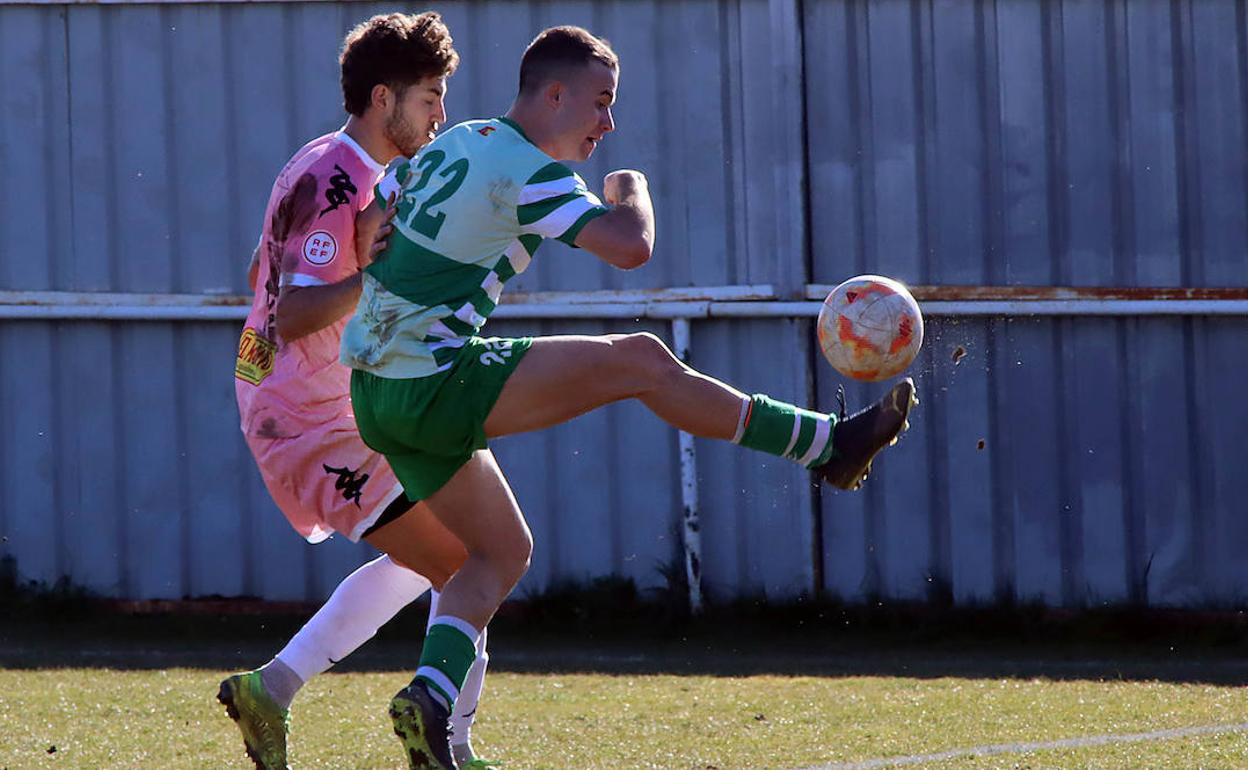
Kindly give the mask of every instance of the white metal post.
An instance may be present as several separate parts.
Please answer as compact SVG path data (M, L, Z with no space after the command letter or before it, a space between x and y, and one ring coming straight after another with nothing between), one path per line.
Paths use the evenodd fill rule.
M682 430L679 434L679 449L683 519L683 541L690 610L696 614L702 610L701 571L702 561L695 448L694 437ZM675 355L683 361L687 361L690 353L690 319L682 317L672 318L672 338Z

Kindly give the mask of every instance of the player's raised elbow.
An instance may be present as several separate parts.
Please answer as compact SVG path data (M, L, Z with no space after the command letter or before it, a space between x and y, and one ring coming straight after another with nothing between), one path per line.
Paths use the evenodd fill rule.
M623 244L613 263L617 267L626 270L639 268L648 262L652 254L652 244L645 237L639 237L626 244Z
M589 222L581 231L576 240L576 245L587 250L616 268L631 270L643 265L650 259L655 238L652 218L626 207L617 207L608 213Z

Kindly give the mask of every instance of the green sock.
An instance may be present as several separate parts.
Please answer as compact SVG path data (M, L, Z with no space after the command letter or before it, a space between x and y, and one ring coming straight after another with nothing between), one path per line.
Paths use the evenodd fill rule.
M442 701L448 710L452 709L469 670L476 657L476 638L480 635L471 625L461 619L450 616L440 616L433 621L428 630L422 650L416 678L424 682L430 694Z
M807 468L813 468L828 462L834 455L832 440L838 417L804 409L772 399L765 395L755 393L750 400L743 433L738 443L743 446L793 460Z

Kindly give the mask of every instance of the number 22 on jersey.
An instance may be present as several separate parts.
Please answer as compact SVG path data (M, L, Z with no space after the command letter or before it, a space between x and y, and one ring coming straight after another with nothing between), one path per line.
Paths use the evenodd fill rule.
M469 159L461 158L442 168L446 158L446 153L436 149L425 152L415 164L421 171L421 175L413 187L405 192L405 197L412 196L427 188L435 174L442 180L441 186L424 200L423 204L407 213L404 222L410 228L432 240L436 239L445 219L445 214L435 209L452 196L461 187L469 168Z

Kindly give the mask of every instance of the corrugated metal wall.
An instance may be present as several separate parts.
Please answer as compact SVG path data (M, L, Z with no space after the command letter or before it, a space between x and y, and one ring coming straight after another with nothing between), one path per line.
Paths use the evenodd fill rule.
M1245 9L1243 2L805 2L807 116L814 279L828 284L859 272L881 272L917 284L1105 286L1248 286L1248 78ZM881 468L864 495L826 498L822 510L826 588L844 596L947 597L963 602L1013 598L1065 605L1128 602L1243 605L1248 585L1248 474L1243 473L1242 444L1248 437L1248 406L1234 383L1248 371L1248 319L943 319L931 328L919 369L926 398L912 434ZM820 376L821 402L828 403L833 382ZM970 354L955 366L951 352L960 345Z
M554 23L581 23L611 38L624 61L616 131L581 171L592 185L618 165L646 170L658 201L660 248L647 268L621 273L555 243L515 285L525 291L772 283L784 297L867 270L928 284L1244 286L1248 284L1247 27L1243 2L780 2L496 2L440 3L464 60L447 99L452 120L504 112L514 91L518 55L535 32ZM1178 604L1241 603L1248 590L1248 482L1238 450L1248 431L1248 407L1233 385L1248 361L1248 319L933 319L918 371L924 402L913 429L860 495L817 493L791 464L699 441L705 579L712 595L788 595L821 588L847 598L951 596L962 602L1007 597L1071 605L1103 601ZM335 52L353 22L393 6L355 3L0 6L0 289L237 294L244 290L243 274L273 176L302 141L341 124ZM0 555L13 555L23 576L51 581L61 575L109 595L137 598L251 594L274 598L320 598L370 551L364 546L302 544L271 505L239 437L229 371L237 333L234 323L114 323L0 321ZM527 589L559 578L621 573L653 587L679 552L679 481L675 434L635 405L619 405L555 430L496 443L538 541ZM836 381L812 352L809 320L743 320L694 323L693 363L748 390L830 406ZM667 336L662 323L492 322L493 334L648 329ZM949 354L960 344L970 352L956 367ZM850 401L879 390L853 386Z

